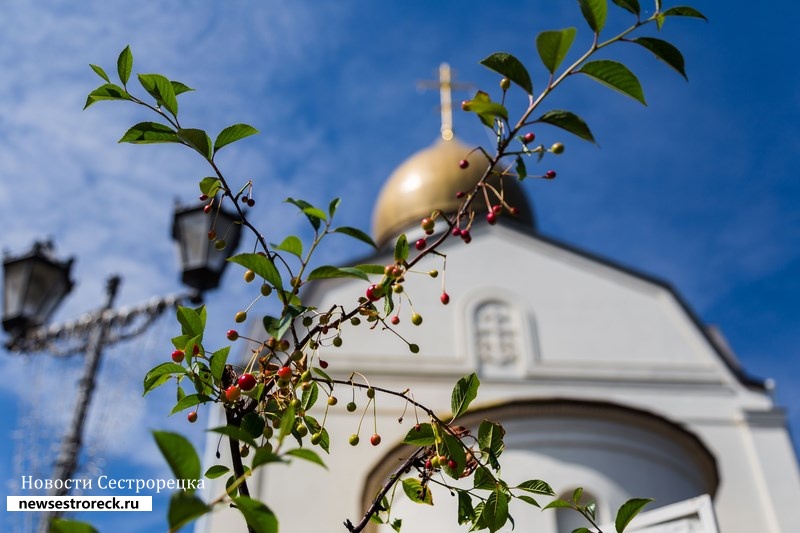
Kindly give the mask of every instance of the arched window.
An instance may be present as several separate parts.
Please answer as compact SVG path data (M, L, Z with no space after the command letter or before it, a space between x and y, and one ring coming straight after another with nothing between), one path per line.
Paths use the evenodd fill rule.
M475 345L478 358L481 364L499 367L513 365L522 355L521 330L519 313L507 302L500 300L489 300L481 303L475 308L474 317Z

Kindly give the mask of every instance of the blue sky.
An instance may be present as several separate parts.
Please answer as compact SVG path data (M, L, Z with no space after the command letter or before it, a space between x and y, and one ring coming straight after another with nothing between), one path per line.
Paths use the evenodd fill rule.
M181 291L169 232L174 201L193 202L197 180L208 172L191 152L168 146L139 147L115 143L129 125L149 117L133 106L105 102L81 112L87 93L101 82L87 65L94 62L113 72L118 52L130 43L135 58L134 72L160 72L198 90L180 98L183 125L215 132L234 122L248 122L263 133L232 147L218 160L229 177L255 180L256 220L273 241L301 230L303 222L280 201L289 195L322 204L342 194L341 223L368 229L373 202L385 178L409 155L433 142L438 132L438 93L417 91L417 81L435 77L439 62L449 61L460 80L494 91L498 79L477 61L500 49L515 54L532 67L535 87L544 83L533 41L539 30L578 26L577 52L590 36L575 2L439 2L301 1L67 2L48 0L33 3L11 0L0 13L0 212L2 249L20 254L36 239L52 236L61 255L76 255L76 288L55 318L70 319L102 303L105 277L114 272L125 277L119 302L130 306L154 295ZM528 185L541 232L672 282L703 321L719 325L750 375L776 378L778 402L787 409L795 440L800 443L800 185L796 175L800 150L800 73L794 66L796 2L781 1L765 6L741 1L694 3L711 21L670 20L663 35L685 53L689 83L643 51L629 47L620 54L643 82L648 108L584 79L572 79L553 97L549 107L570 109L587 119L601 148L554 131L540 132L541 140L566 142L567 154L552 163L560 179ZM168 357L174 327L168 319L157 324L147 337L107 352L92 422L90 466L120 476L163 477L167 475L147 432L149 428L178 428L199 438L201 427L188 427L183 418L166 419L166 392L145 403L138 396L145 369ZM0 426L7 436L22 435L25 448L61 434L80 362L2 354L0 367L8 380L0 395L6 414ZM219 344L246 292L232 275L222 289L207 297ZM456 112L455 127L462 141L489 146L491 140L473 117ZM15 492L14 439L3 439L0 477L8 494ZM329 261L346 261L366 250L347 246L324 251ZM122 532L119 517L95 515L100 525ZM158 511L142 518L161 528L164 498ZM4 513L0 529L9 530L17 518Z

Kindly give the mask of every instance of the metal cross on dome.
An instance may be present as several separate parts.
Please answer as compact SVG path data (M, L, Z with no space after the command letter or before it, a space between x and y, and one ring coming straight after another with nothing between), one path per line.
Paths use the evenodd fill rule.
M458 83L453 81L450 65L447 63L441 63L439 69L439 80L423 80L418 83L419 88L424 89L438 87L440 91L441 129L441 135L444 140L449 140L453 138L452 90L468 90L473 86L468 83Z

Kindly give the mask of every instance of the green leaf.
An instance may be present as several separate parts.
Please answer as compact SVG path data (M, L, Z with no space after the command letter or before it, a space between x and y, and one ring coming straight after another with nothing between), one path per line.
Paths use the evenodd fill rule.
M500 466L498 460L504 449L504 445L503 438L506 432L501 425L485 420L479 425L478 440L479 446L482 451L487 454L489 462L495 470L499 470Z
M252 270L256 275L261 277L281 291L283 287L282 280L278 271L273 262L267 257L263 255L254 253L243 253L231 257L227 260L241 265L248 269Z
M685 71L683 55L675 46L665 41L656 38L648 37L639 37L631 41L640 45L650 51L660 60L664 62L680 74L686 79L688 79Z
M329 384L333 382L332 378L325 372L320 368L316 367L312 367L312 372L316 374L329 383Z
M502 528L508 520L508 495L498 487L491 494L484 504L482 512L482 517L487 527L492 533Z
M109 83L100 86L94 90L88 95L84 108L84 110L96 102L102 100L128 100L131 98L124 89L114 84Z
M543 63L552 75L558 68L566 56L574 40L576 33L576 28L572 27L560 30L543 31L536 37L536 44L539 55Z
M521 156L517 156L515 166L519 182L523 180L527 177L527 171L526 166Z
M402 488L409 499L413 502L422 504L433 505L432 492L427 486L423 486L419 480L414 478L406 478L402 480Z
M572 500L576 505L580 503L580 499L582 495L583 491L583 487L578 487L573 491Z
M200 313L194 309L189 307L179 306L177 310L177 318L182 327L182 334L192 337L202 337L204 330L204 321L201 317Z
M466 111L472 112L477 114L482 123L493 130L495 118L501 118L507 122L508 120L508 113L506 108L501 104L492 102L488 94L482 91L478 91L473 99L462 104L462 108Z
M285 202L290 203L296 206L305 214L315 231L319 230L321 223L326 217L322 211L303 200L295 199L290 197L285 200ZM323 216L319 218L318 214L322 214Z
M242 418L241 424L241 428L247 432L252 437L256 439L262 436L265 425L264 419L255 411L251 411Z
M176 96L186 92L193 91L195 90L178 81L170 80L170 82L176 95Z
M312 406L316 403L319 395L319 387L317 383L312 381L308 388L303 389L301 399L301 405L303 410L306 411L310 410Z
M458 380L451 394L451 407L454 420L466 411L473 400L477 397L477 393L480 382L476 374L473 373Z
M157 105L162 106L174 116L177 116L178 108L177 100L174 88L171 83L165 76L158 74L139 74L138 78L142 86L156 101Z
M474 509L473 509L471 497L468 491L456 489L458 497L458 521L459 525L462 525L473 520L474 516Z
M341 202L341 198L335 198L330 202L328 212L331 219L333 218Z
M126 46L124 50L119 54L117 62L117 70L121 83L125 86L128 82L132 70L133 58L130 46Z
M98 530L88 523L78 521L59 518L55 518L50 523L50 533L98 533Z
M368 277L365 273L358 269L345 267L346 268L341 268L328 265L326 265L315 268L308 276L307 280L353 277L369 281Z
M197 394L193 394L185 396L179 400L170 413L170 415L174 414L181 411L193 406L208 402L213 401L213 398L205 395Z
M98 66L99 65L90 64L90 66L95 73L97 74L108 83L111 83L109 78L102 67Z
M407 433L403 440L403 443L420 447L433 445L435 442L435 438L433 429L430 423L419 424L419 430L412 427Z
M258 133L258 130L253 127L246 124L235 124L222 130L217 137L214 143L214 154L223 147L244 138Z
M555 493L552 489L549 484L541 480L528 480L516 486L515 488L529 492L537 494L545 495L550 496L555 496Z
M397 239L395 246L394 253L394 257L395 261L400 262L405 262L408 257L409 251L409 246L407 238L405 234L401 234Z
M168 512L168 520L170 531L177 531L181 527L209 512L212 509L196 496L182 491L177 491L171 497Z
M593 533L588 528L584 527L573 529L571 533Z
M216 382L220 382L221 380L230 350L230 346L225 347L213 353L210 358L210 371Z
M612 0L613 3L625 9L638 17L640 14L640 6L638 0Z
M621 93L631 97L646 105L646 103L640 83L636 77L629 69L619 62L608 60L598 60L586 63L576 72L583 73L601 83Z
M307 448L298 448L287 451L285 454L286 455L302 459L319 465L326 469L328 468L323 461L316 452Z
M215 479L220 477L224 475L230 471L229 467L222 465L213 465L205 472L205 477L209 479Z
M554 110L546 112L534 122L546 123L558 127L583 139L593 143L596 143L592 133L586 123L578 116L568 111L560 110Z
M376 264L363 264L359 265L355 265L357 266L353 267L367 274L372 274L383 275L385 270L385 266Z
M556 499L547 504L543 509L560 508L574 508L573 504L565 500L561 499Z
M218 178L210 177L204 177L199 183L199 187L202 194L206 194L209 198L213 198L218 192L222 187L222 183Z
M591 29L596 33L600 33L605 25L607 14L607 0L578 0L583 15Z
M286 331L290 328L293 318L290 313L286 313L281 318L277 318L267 315L264 316L262 320L263 325L266 332L277 339L281 339L284 335Z
M281 457L274 453L270 448L266 447L257 448L253 458L252 466L253 470L262 465L277 462L284 462Z
M496 487L497 483L494 477L486 467L480 466L475 472L473 479L473 486L475 489L492 490Z
M274 513L262 502L245 496L233 498L233 502L240 511L250 529L255 533L278 533L278 520Z
M362 231L356 228L347 226L343 226L332 230L332 232L344 234L354 238L363 242L373 247L373 248L377 248L377 246L369 235Z
M211 140L207 133L200 129L186 128L188 129L179 129L177 132L178 139L188 146L196 151L206 159L211 160L212 156L211 145Z
M501 52L497 52L487 57L480 61L481 64L507 78L518 85L529 94L533 94L533 86L528 71L524 66L517 58L510 54Z
M302 259L303 247L302 241L297 237L292 235L287 237L278 245L273 245L274 249L285 251L294 255L301 259Z
M281 418L279 429L279 441L281 441L290 434L295 424L295 411L294 407L290 404L285 410Z
M186 374L187 370L181 365L173 362L166 362L168 363L163 363L151 369L146 375L144 379L144 389L143 396L154 389L166 382L170 377L180 375Z
M703 20L708 21L707 17L701 13L701 12L694 8L686 6L677 6L668 9L661 14L663 17L672 16L698 18Z
M466 465L466 456L463 445L460 440L447 433L443 433L442 439L446 454L448 458L456 463L456 468L452 468L448 465L442 465L442 470L448 475L454 479L458 480L463 472Z
M169 465L176 479L197 480L201 478L201 463L198 455L190 441L181 435L174 433L162 431L153 431L153 435L159 449Z
M176 132L168 126L159 123L149 122L142 122L135 125L128 130L118 142L121 143L143 144L166 143L176 143L180 142Z
M531 505L536 507L540 507L539 503L533 498L529 496L525 495L519 495L521 496L516 496L517 499L525 502Z
M638 498L627 500L618 510L615 521L615 526L617 533L622 533L629 524L632 519L649 503L653 501L653 499L647 498L644 499Z

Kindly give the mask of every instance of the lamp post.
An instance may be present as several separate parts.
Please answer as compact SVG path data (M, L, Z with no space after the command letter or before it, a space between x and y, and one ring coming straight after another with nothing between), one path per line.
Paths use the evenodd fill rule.
M132 308L114 309L114 302L122 279L117 275L108 278L106 301L98 311L88 313L77 320L49 326L45 323L74 286L71 276L72 258L62 262L54 257L52 242L36 242L30 252L18 257L5 256L3 263L3 329L10 335L5 347L10 351L19 352L47 351L59 357L83 352L85 357L84 370L80 380L71 424L63 439L53 474L54 488L50 495L61 496L68 494L71 484L62 481L71 479L77 468L85 424L104 347L141 334L167 309L185 300L200 301L203 292L217 287L228 259L238 244L241 227L235 215L220 209L213 215L206 215L202 205L195 207L177 207L174 216L172 237L179 244L183 283L192 289L191 294L157 297L146 303ZM61 515L60 510L42 516L39 529L43 533L49 531L51 520ZM226 245L219 250L208 236L212 228L227 239Z

